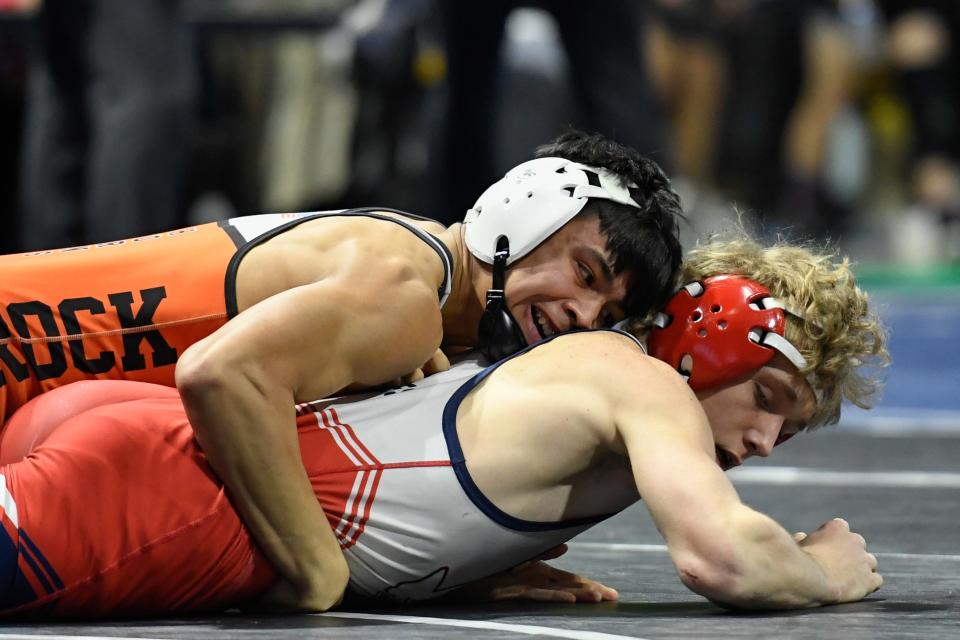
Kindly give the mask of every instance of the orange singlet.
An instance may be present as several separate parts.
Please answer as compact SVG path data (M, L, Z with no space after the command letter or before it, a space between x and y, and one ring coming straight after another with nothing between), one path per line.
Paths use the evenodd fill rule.
M131 239L79 247L4 256L0 256L0 424L18 408L41 393L81 379L125 379L174 386L175 363L186 348L215 331L236 313L235 277L240 261L249 249L305 221L324 216L360 215L389 220L410 229L438 252L445 264L444 291L449 291L450 255L440 242L414 225L374 213L394 210L381 208L323 212L269 214L243 217Z
M67 383L87 378L120 378L172 385L176 359L188 346L216 330L227 320L223 279L227 266L238 247L220 225L214 223L138 238L97 245L0 257L0 415L4 421L18 408L34 396Z

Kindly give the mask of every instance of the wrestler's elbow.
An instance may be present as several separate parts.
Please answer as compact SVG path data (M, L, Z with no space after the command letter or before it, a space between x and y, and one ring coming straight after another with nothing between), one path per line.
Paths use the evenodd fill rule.
M292 599L286 603L290 611L321 612L337 607L343 599L349 582L350 573L348 564L343 553L338 546L307 562L305 556L300 556L301 563L291 585L292 591L286 592L286 586L281 582L275 590L274 597L280 593L287 593Z
M345 558L341 554L324 575L323 588L316 592L312 607L317 611L325 611L336 607L341 603L345 595L349 582L349 568Z
M783 565L788 564L791 548L795 547L789 535L770 519L751 510L744 509L739 517L731 518L722 529L713 531L713 536L702 536L699 544L686 547L687 551L681 554L672 554L681 580L689 589L724 607L745 610L797 608L809 604L794 597L789 578L790 571L785 571Z
M281 613L321 613L336 607L343 601L349 581L349 568L342 553L338 552L339 558L331 558L321 567L310 574L311 579L293 582L287 579L278 580L273 586L260 596L253 605L259 609Z
M215 350L197 349L191 348L186 351L178 362L175 372L175 384L196 431L201 431L208 423L215 425L221 421L207 420L208 416L219 415L236 405L238 394L242 394L242 387L246 386L247 368L240 366L237 362L223 358L221 354Z
M679 577L687 588L722 606L733 608L754 608L760 605L766 585L763 578L770 559L767 552L774 532L772 522L748 508L738 507L713 520L701 521L668 537L668 545Z
M674 558L675 567L681 582L690 590L720 605L730 607L739 607L745 600L748 588L744 580L744 573L733 550L722 551L715 547L710 554L688 552Z
M175 384L185 402L191 401L197 398L203 397L205 393L223 386L225 379L225 363L221 362L208 350L198 344L186 350L178 360L175 371Z

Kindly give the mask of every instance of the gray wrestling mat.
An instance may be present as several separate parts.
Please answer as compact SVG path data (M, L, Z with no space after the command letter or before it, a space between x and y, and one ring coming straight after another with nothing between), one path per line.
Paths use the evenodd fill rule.
M695 638L843 638L847 640L960 638L960 390L960 343L953 329L960 314L960 295L945 306L942 298L925 307L916 300L889 307L887 319L893 330L891 348L896 362L884 404L870 417L853 411L842 427L792 439L770 460L753 460L732 474L742 497L749 504L775 518L791 531L809 530L839 515L865 536L886 581L884 588L860 603L801 611L744 615L726 612L685 589L676 577L660 537L641 504L579 537L556 565L600 580L620 590L620 602L597 605L553 605L529 603L489 605L425 605L400 609L346 610L327 615L271 617L239 615L93 624L16 624L0 626L0 640L47 638L265 639L352 638L448 638L507 639L533 636L585 640Z
M791 530L807 530L839 514L866 536L887 583L864 602L804 611L743 615L724 611L685 589L677 578L659 536L641 504L582 536L556 564L601 580L620 590L620 602L613 604L548 605L527 603L474 606L432 605L390 609L339 612L331 615L270 617L241 615L93 624L19 624L0 627L0 639L47 637L201 639L224 638L456 638L503 639L529 636L594 640L618 638L760 638L931 639L960 637L960 472L960 430L950 435L920 432L884 433L860 431L835 431L797 438L784 446L778 460L752 462L737 484L745 501L774 517Z

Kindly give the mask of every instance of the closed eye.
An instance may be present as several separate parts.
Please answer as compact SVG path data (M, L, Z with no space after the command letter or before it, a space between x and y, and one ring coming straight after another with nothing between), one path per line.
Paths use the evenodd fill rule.
M766 391L760 384L755 382L755 400L758 407L764 411L770 412L771 408L771 403L769 398L766 393Z
M580 275L587 287L592 287L595 281L595 277L591 269L584 263L580 261L577 261L577 267Z

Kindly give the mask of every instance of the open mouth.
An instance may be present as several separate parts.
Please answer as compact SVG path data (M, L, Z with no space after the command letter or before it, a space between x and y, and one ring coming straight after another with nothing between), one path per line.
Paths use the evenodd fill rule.
M557 333L552 327L542 312L536 307L531 305L531 315L536 329L542 339L545 339Z
M718 446L715 447L716 453L717 464L725 471L737 466L737 462L730 453L729 453L724 449Z

